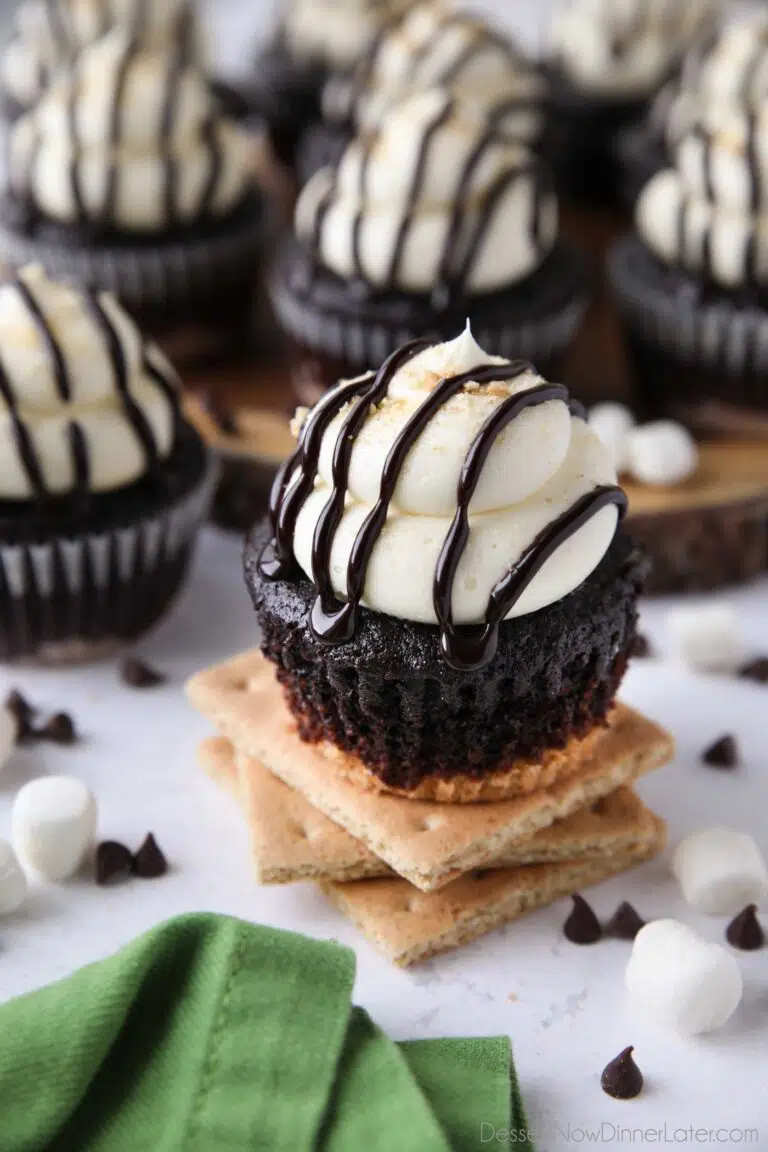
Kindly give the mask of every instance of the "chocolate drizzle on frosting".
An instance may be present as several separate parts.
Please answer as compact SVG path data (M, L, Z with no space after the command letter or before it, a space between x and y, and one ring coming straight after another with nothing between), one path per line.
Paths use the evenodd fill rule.
M469 371L441 379L395 437L383 467L379 495L356 535L346 569L346 600L339 601L332 586L331 555L334 538L344 512L353 448L372 407L382 402L399 370L432 343L423 339L410 342L389 357L378 373L345 384L325 397L309 415L302 428L297 449L280 470L274 483L270 504L272 535L260 558L260 571L266 579L291 579L298 573L293 551L293 538L299 513L313 489L318 472L323 437L335 418L354 400L339 430L333 453L331 494L317 521L312 544L311 567L317 594L309 624L316 638L327 645L348 642L354 636L371 555L382 530L407 456L439 410L470 383L478 385L512 381L532 368L525 361L480 365ZM622 516L628 503L620 487L602 485L584 496L543 531L491 592L482 625L457 627L453 622L452 601L457 570L469 538L469 508L490 452L501 432L528 409L555 400L570 403L567 390L559 385L544 383L505 398L483 425L467 452L457 490L457 510L440 552L434 579L434 606L441 633L441 646L446 661L458 670L471 671L489 664L495 654L500 626L546 561L572 536L603 508L613 504Z

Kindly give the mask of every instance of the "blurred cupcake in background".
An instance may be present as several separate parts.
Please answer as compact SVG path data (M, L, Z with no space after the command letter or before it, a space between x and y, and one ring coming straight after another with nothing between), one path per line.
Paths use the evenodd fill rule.
M269 44L260 51L255 62L254 79L248 90L251 103L266 125L273 151L280 162L289 167L293 166L298 142L308 126L320 118L322 87L330 75L350 75L385 28L409 7L409 0L284 0L276 29Z
M687 49L714 32L721 7L720 0L563 0L557 7L551 30L551 48L547 72L550 83L552 147L556 178L562 194L579 202L601 205L617 202L619 182L615 154L617 133L644 116L653 97L679 66Z
M276 312L295 349L295 383L301 398L312 399L340 377L362 373L414 337L445 339L471 319L478 341L491 352L511 358L525 357L553 375L581 317L588 299L588 282L581 256L558 238L557 205L546 169L531 150L503 134L496 123L445 90L437 88L411 96L391 109L378 130L363 133L351 143L337 168L321 169L303 189L296 210L296 235L283 242L270 285Z
M32 110L12 125L8 149L8 188L0 213L0 244L7 262L17 267L36 259L54 276L70 276L84 283L115 292L125 306L155 332L164 333L191 324L234 329L247 321L257 269L267 240L268 220L265 201L252 176L251 145L246 135L220 113L196 60L191 36L160 45L146 45L117 28L81 52Z
M543 100L546 84L517 45L474 15L457 11L445 0L429 0L413 5L381 35L352 75L332 77L323 89L323 118L303 135L296 164L301 178L306 179L321 167L337 163L356 132L378 130L389 109L408 94L440 86L490 118L511 137L535 147L539 144L544 124Z
M116 27L122 28L134 37L151 44L170 44L182 35L189 38L190 48L202 57L203 45L196 10L191 0L165 0L152 4L139 0L22 0L15 14L15 31L0 60L0 82L6 114L12 119L30 109L42 96L62 68L68 67L82 50Z
M205 519L213 493L215 470L199 435L180 417L177 376L157 347L145 339L111 293L83 291L48 279L41 266L29 266L0 287L0 659L57 662L90 658L142 634L166 613L184 581L198 529Z
M611 255L610 275L625 327L638 394L649 412L675 415L699 431L768 433L768 107L742 102L742 94L751 92L751 67L746 67L739 81L729 82L720 99L704 103L681 132L672 165L654 176L641 193L636 212L637 234L620 240Z

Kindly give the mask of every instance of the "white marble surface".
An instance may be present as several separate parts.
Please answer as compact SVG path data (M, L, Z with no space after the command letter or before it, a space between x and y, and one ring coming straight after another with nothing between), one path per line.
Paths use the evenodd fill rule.
M86 780L100 799L100 834L136 844L151 827L174 864L172 873L160 882L135 882L104 892L85 879L59 887L36 887L24 911L0 923L0 1000L43 984L111 951L164 918L189 910L212 910L340 940L355 948L359 963L356 998L396 1037L507 1033L511 1036L539 1152L596 1144L614 1149L630 1142L613 1128L666 1129L666 1141L698 1148L739 1146L735 1136L685 1137L675 1129L760 1129L749 1147L768 1147L768 951L739 955L747 986L744 1003L724 1031L695 1041L668 1036L635 1015L623 988L623 972L629 946L616 940L578 949L561 936L567 900L412 972L396 971L377 955L311 885L258 889L251 878L245 831L232 802L204 778L195 766L195 746L209 729L188 707L181 688L186 677L203 665L247 646L255 639L254 621L240 575L238 542L211 531L204 540L191 584L175 615L142 646L142 653L171 674L171 684L150 693L131 692L118 683L114 662L60 672L0 671L0 693L17 684L44 708L72 710L85 737L77 748L37 747L18 751L0 781L0 835L8 835L13 794L22 783L43 772L73 772ZM676 762L642 784L643 795L669 820L672 839L705 823L724 822L749 830L768 852L765 820L767 687L688 674L669 661L638 662L627 679L623 697L670 727L679 742ZM631 899L645 916L681 916L713 940L721 940L724 924L685 912L664 858L593 891L598 912L608 916L621 899ZM616 1103L601 1092L598 1076L605 1062L631 1042L648 1081L645 1095L631 1103ZM768 653L768 583L729 597L740 606L753 650ZM746 763L735 773L717 772L698 763L699 752L712 739L728 730L739 734ZM647 607L645 625L658 644L663 640L663 605Z

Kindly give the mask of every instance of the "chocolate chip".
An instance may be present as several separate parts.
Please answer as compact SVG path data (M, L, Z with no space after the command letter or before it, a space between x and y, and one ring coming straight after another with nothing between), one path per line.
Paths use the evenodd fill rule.
M633 940L646 923L631 904L623 901L618 907L613 915L604 926L604 935L626 940Z
M631 656L637 658L648 658L652 656L653 650L649 640L644 634L637 633L634 638L631 649Z
M574 944L583 945L593 944L602 937L602 929L597 917L589 904L578 894L572 894L573 908L564 925L563 931L567 939Z
M13 689L5 700L5 706L15 719L17 724L17 743L21 744L30 742L33 737L33 722L36 711L19 690Z
M726 938L733 947L741 950L750 951L762 948L765 943L765 934L756 916L756 905L750 904L730 922L726 931Z
M131 874L133 864L133 856L129 849L121 843L113 841L104 841L97 846L95 861L95 878L98 885L105 885L118 876Z
M636 1097L641 1093L643 1086L643 1076L633 1057L633 1046L628 1046L616 1058L608 1063L601 1074L601 1085L605 1093L616 1099L631 1099Z
M702 756L704 763L715 767L728 769L738 766L740 759L739 747L736 738L731 734L726 734L721 737L705 750Z
M141 846L135 854L132 861L132 873L138 877L148 879L157 878L165 874L168 868L167 861L152 833L149 833Z
M123 682L128 686L138 689L143 689L155 687L164 684L167 678L164 674L135 658L127 658L121 665L120 673Z
M41 727L35 730L34 735L37 739L45 740L62 745L70 745L75 743L78 737L73 720L69 714L61 712L55 714Z
M759 657L746 664L740 669L738 674L742 678L754 681L761 684L768 684L768 657Z

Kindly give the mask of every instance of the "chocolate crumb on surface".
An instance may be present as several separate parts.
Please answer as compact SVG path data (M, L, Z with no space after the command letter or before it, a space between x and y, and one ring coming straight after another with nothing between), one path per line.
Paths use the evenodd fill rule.
M605 1093L616 1099L631 1099L636 1097L641 1093L643 1086L643 1076L633 1057L633 1046L628 1046L613 1060L608 1063L601 1074L601 1085Z
M36 710L23 695L19 690L15 689L8 694L4 705L17 722L17 743L21 744L30 742L33 737L33 723Z
M750 951L762 948L765 943L765 935L761 925L757 918L757 909L755 904L749 904L731 921L726 930L726 938L731 945L739 950Z
M702 755L703 762L714 767L729 769L738 766L740 759L740 753L738 743L734 735L730 734L725 734L708 747Z
M166 683L167 679L166 675L137 658L132 657L124 660L120 669L121 680L128 686L139 689L152 688Z
M651 643L645 635L638 632L635 636L632 646L631 655L634 658L649 658L653 655L653 651Z
M599 921L592 908L580 894L574 893L571 897L573 904L573 908L564 925L563 931L567 939L574 944L587 945L597 942L602 936L602 929Z
M95 858L95 878L97 885L103 886L119 876L126 876L131 873L133 864L133 856L131 852L124 844L114 841L104 841L97 846Z
M768 657L758 657L747 663L740 669L738 674L741 678L751 680L761 684L768 684Z
M237 421L234 413L223 405L220 397L214 395L212 391L207 389L202 389L197 394L201 405L223 435L236 436L238 431Z
M631 904L625 901L620 904L613 915L604 926L604 935L625 940L634 940L640 930L644 927L646 923Z
M132 873L139 878L150 879L157 878L165 874L168 869L167 859L159 847L152 833L149 833L140 847L133 857L132 864Z
M62 745L73 745L78 738L74 722L68 713L60 712L52 715L43 726L34 731L34 736L39 739Z

